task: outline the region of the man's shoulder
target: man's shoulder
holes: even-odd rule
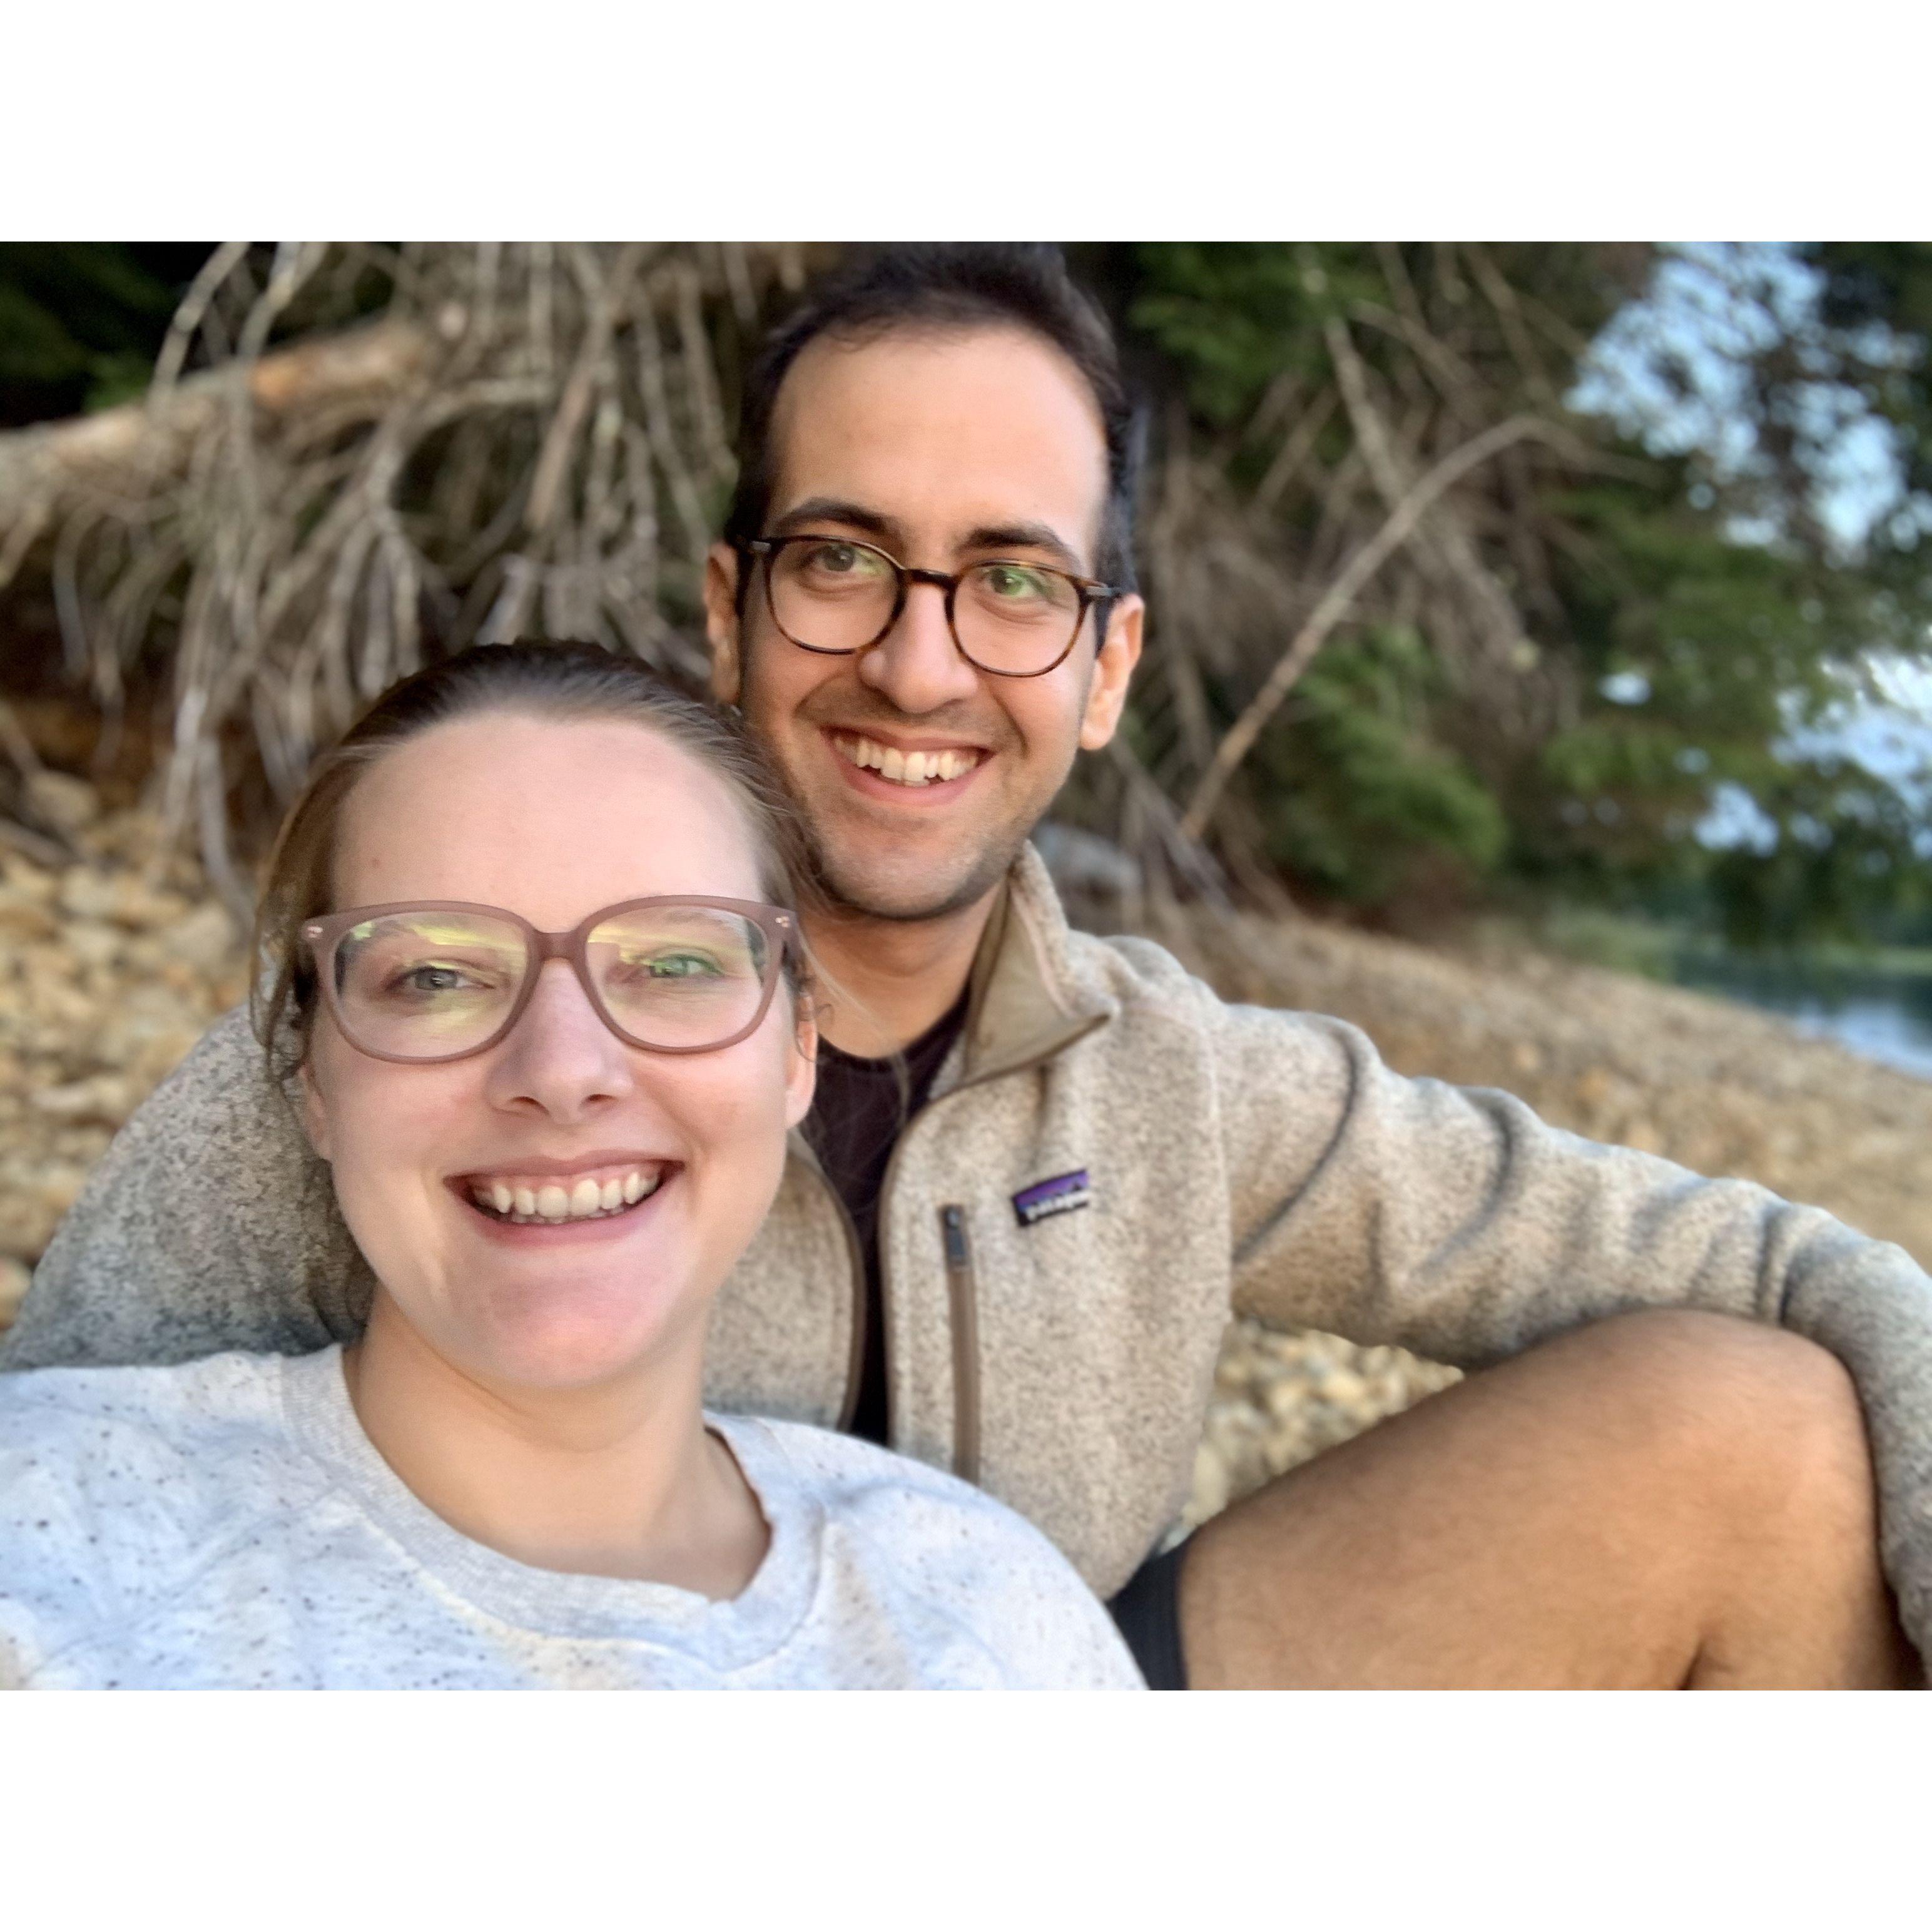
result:
[[[1012,876],[1016,903],[1031,935],[1040,970],[1064,1006],[1163,1021],[1205,1030],[1257,1026],[1288,1036],[1320,1036],[1341,1023],[1321,1015],[1228,1000],[1168,949],[1150,938],[1134,934],[1096,934],[1072,926],[1047,868],[1030,848],[1016,865]]]

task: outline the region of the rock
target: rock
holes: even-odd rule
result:
[[[93,788],[82,780],[56,771],[43,770],[26,780],[26,798],[35,815],[52,830],[71,838],[94,823],[100,814],[100,802]]]
[[[57,1119],[100,1120],[118,1126],[133,1110],[134,1101],[130,1083],[122,1076],[107,1072],[64,1086],[40,1090],[30,1096],[30,1105],[36,1112]]]
[[[196,974],[214,974],[230,963],[240,948],[235,925],[224,907],[212,901],[200,907],[162,935],[164,947],[174,959]]]
[[[1361,1376],[1347,1368],[1337,1366],[1323,1376],[1318,1387],[1322,1399],[1346,1410],[1358,1411],[1368,1406],[1369,1385]]]

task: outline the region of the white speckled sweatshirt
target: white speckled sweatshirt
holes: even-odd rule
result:
[[[554,1572],[525,1565],[460,1534],[414,1497],[364,1434],[346,1393],[338,1347],[299,1358],[229,1354],[180,1367],[44,1371],[0,1378],[0,1688],[1137,1688],[1140,1678],[1108,1615],[1042,1534],[967,1484],[858,1442],[798,1424],[710,1416],[755,1492],[772,1533],[766,1558],[740,1596],[719,1602],[671,1586]]]

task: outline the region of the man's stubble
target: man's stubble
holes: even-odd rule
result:
[[[772,770],[799,817],[811,893],[832,914],[907,925],[939,921],[958,914],[980,902],[1006,877],[1036,825],[1044,818],[1072,766],[1074,746],[1044,796],[1004,825],[991,827],[981,836],[980,848],[958,881],[927,894],[886,896],[878,880],[834,850],[814,819],[810,800],[796,784],[777,745],[767,742],[752,725]],[[877,720],[853,716],[848,703],[835,722],[843,728],[862,731],[869,722],[886,729],[945,730],[944,720],[907,718],[883,712]],[[997,740],[990,748],[995,756],[1014,755],[1022,740],[1003,712],[988,733],[986,722],[962,734],[977,739],[992,734]],[[748,724],[758,716],[752,664],[758,653],[748,650],[741,662],[740,706]],[[807,726],[814,726],[808,700],[796,715]]]

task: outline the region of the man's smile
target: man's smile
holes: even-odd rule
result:
[[[823,734],[846,781],[864,796],[903,802],[958,796],[993,754],[986,746],[959,741],[926,737],[915,741],[835,728],[824,728]]]

